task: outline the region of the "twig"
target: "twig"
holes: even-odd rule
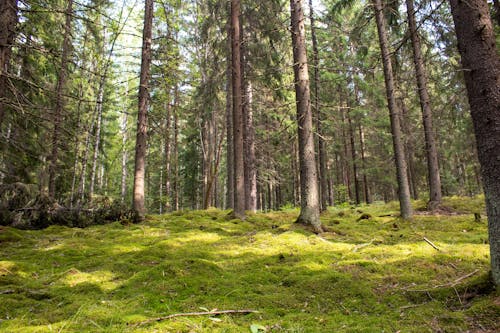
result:
[[[414,292],[428,292],[434,289],[446,287],[452,287],[454,288],[457,284],[466,279],[474,275],[480,271],[481,270],[477,269],[476,270],[461,277],[460,277],[453,281],[445,284],[437,285],[433,287],[430,289],[421,289],[411,290],[405,289],[405,291]]]
[[[135,327],[140,326],[154,322],[157,322],[177,317],[196,316],[210,315],[231,314],[239,314],[258,313],[258,311],[254,310],[222,310],[220,311],[197,312],[185,313],[179,313],[150,319],[143,321],[133,325]]]
[[[438,251],[442,251],[439,248],[428,239],[425,237],[423,237],[423,240],[433,247],[435,249]]]

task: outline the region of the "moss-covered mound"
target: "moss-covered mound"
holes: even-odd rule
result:
[[[159,216],[151,216],[142,224],[112,224],[79,229],[58,226],[36,231],[22,231],[8,227],[0,228],[0,332],[346,332],[494,332],[500,330],[500,294],[493,290],[488,280],[489,263],[486,220],[477,223],[471,213],[446,216],[422,215],[410,223],[397,220],[396,204],[375,204],[357,209],[331,209],[321,217],[329,232],[317,236],[293,223],[299,212],[295,210],[251,215],[245,221],[227,220],[227,212],[215,210],[182,212]],[[260,313],[178,317],[141,326],[134,325],[148,319],[177,313],[200,312],[214,309],[225,310],[253,309]],[[362,214],[370,214],[370,219],[359,219]],[[461,204],[456,206],[467,206],[467,198]],[[438,248],[424,241],[424,237]]]

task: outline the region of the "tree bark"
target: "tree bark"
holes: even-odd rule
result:
[[[71,34],[71,24],[73,9],[73,0],[69,0],[67,6],[65,17],[65,25],[61,58],[61,65],[56,90],[56,106],[54,112],[53,122],[54,124],[52,136],[52,147],[49,168],[49,197],[54,198],[56,194],[56,181],[58,170],[57,165],[59,152],[60,130],[63,117],[63,113],[65,105],[64,91],[66,87],[67,72],[68,60],[70,52]]]
[[[373,0],[376,21],[380,46],[383,64],[387,99],[390,113],[391,127],[396,168],[401,217],[404,219],[411,219],[413,214],[411,205],[404,149],[402,139],[399,115],[399,111],[396,103],[394,91],[394,80],[390,56],[384,15],[381,0]]]
[[[145,0],[145,9],[143,35],[142,54],[139,93],[139,107],[137,125],[137,130],[135,156],[134,181],[133,204],[133,209],[138,220],[143,220],[146,212],[145,203],[145,186],[144,182],[145,174],[145,168],[147,145],[147,114],[149,102],[149,84],[151,57],[152,27],[153,15],[153,0]]]
[[[296,222],[309,225],[317,232],[322,232],[323,230],[319,216],[320,209],[314,141],[310,95],[308,66],[306,50],[306,42],[304,16],[302,4],[302,0],[290,0],[291,16],[291,28],[293,52],[296,102],[298,127],[299,153],[300,180],[301,190],[301,212]]]
[[[0,22],[3,22],[0,25],[0,132],[2,127],[3,121],[5,114],[5,106],[3,99],[7,97],[7,73],[9,70],[9,63],[11,55],[12,45],[14,41],[16,33],[16,27],[18,20],[18,0],[0,0]]]
[[[363,127],[360,122],[358,125],[359,138],[360,142],[360,149],[362,165],[363,173],[364,195],[366,205],[371,203],[371,199],[368,181],[367,178],[366,170],[365,141],[365,137]]]
[[[454,20],[458,43],[458,48],[461,55],[462,64],[474,128],[483,184],[484,188],[489,228],[489,236],[492,276],[495,284],[500,286],[500,183],[499,178],[500,158],[500,59],[495,40],[495,33],[493,29],[487,2],[483,0],[472,0],[466,1],[450,0],[452,14]]]
[[[320,98],[319,94],[320,86],[319,61],[319,56],[318,43],[316,35],[315,17],[312,0],[309,0],[310,16],[311,33],[313,56],[313,69],[314,77],[313,92],[314,100],[313,109],[315,112],[317,120],[316,122],[316,126],[318,146],[318,154],[319,172],[318,176],[319,180],[320,196],[321,207],[320,208],[321,212],[326,211],[328,204],[328,191],[327,172],[326,161],[327,157],[323,130],[322,126],[323,118],[323,113],[320,107]]]
[[[241,52],[240,43],[241,45],[240,26],[239,22],[240,16],[240,0],[231,0],[231,22],[232,52],[232,81],[233,103],[233,138],[234,160],[234,217],[244,219],[245,217],[245,190],[244,167],[243,123],[242,104]]]
[[[409,29],[412,45],[416,76],[423,119],[423,123],[425,138],[425,143],[427,162],[429,189],[429,198],[428,209],[432,210],[438,206],[442,200],[441,184],[438,160],[438,153],[434,135],[432,116],[432,110],[427,85],[427,76],[422,55],[420,43],[415,17],[414,3],[413,0],[406,0]]]
[[[231,80],[232,76],[231,57],[231,50],[232,46],[231,37],[231,22],[228,20],[227,27],[227,55],[226,62],[227,60],[226,75],[226,146],[226,170],[227,174],[226,197],[226,209],[234,209],[234,160],[233,153],[234,155],[233,141],[232,110],[232,84]]]

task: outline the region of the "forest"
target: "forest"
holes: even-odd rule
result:
[[[500,22],[499,0],[253,0],[0,0],[0,331],[11,332],[439,332],[500,332]]]

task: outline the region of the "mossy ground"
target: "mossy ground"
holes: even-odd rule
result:
[[[113,224],[80,229],[53,227],[38,231],[21,231],[7,227],[0,230],[0,332],[249,332],[252,324],[262,325],[270,332],[492,332],[500,330],[500,294],[488,285],[489,262],[486,219],[476,222],[472,213],[482,209],[482,198],[450,198],[444,203],[465,214],[448,216],[417,215],[412,223],[396,219],[398,203],[329,209],[321,219],[332,231],[318,236],[293,224],[298,214],[297,210],[251,215],[245,221],[227,220],[227,212],[217,210],[180,212],[161,216],[151,216],[142,225]],[[132,325],[155,316],[215,309],[255,309],[259,314],[183,317],[137,327]],[[440,251],[423,241],[423,236],[432,241]],[[358,220],[363,213],[371,214],[371,218]],[[471,276],[454,283],[458,279],[474,272]],[[424,203],[415,202],[416,208]]]

